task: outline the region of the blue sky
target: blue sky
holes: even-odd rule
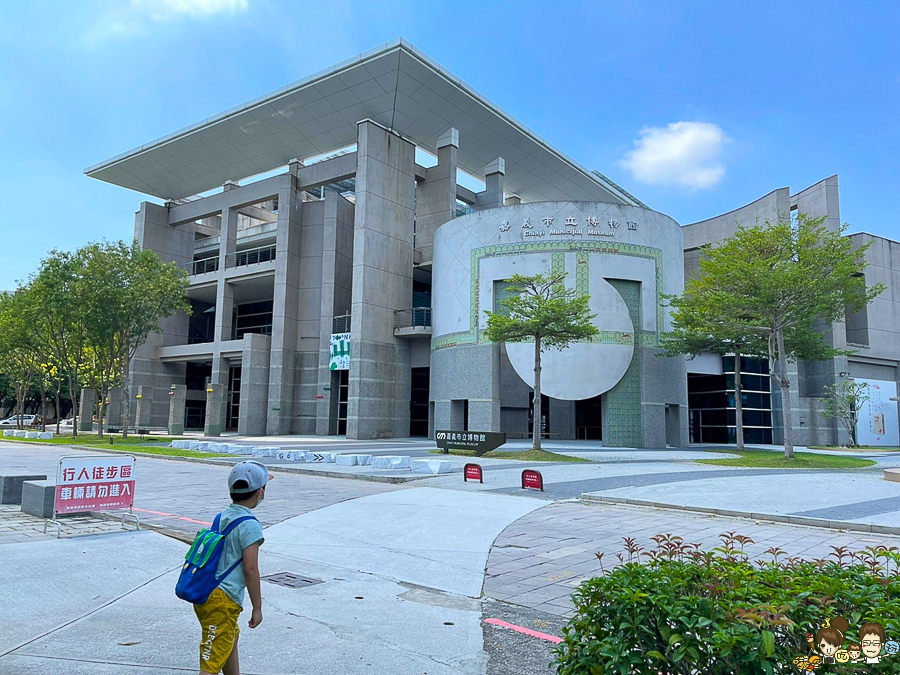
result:
[[[551,2],[279,2],[275,0],[85,0],[65,2],[18,1],[0,3],[0,192],[3,241],[0,290],[29,275],[50,248],[71,249],[91,240],[131,238],[134,212],[144,196],[83,176],[83,168],[212,115],[400,36],[405,38],[576,160],[607,175],[652,207],[687,223],[729,211],[784,185],[796,191],[835,173],[840,176],[842,218],[855,230],[900,239],[900,218],[895,211],[900,148],[900,5],[895,2]]]

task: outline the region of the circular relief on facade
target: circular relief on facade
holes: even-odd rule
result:
[[[563,350],[551,349],[542,352],[541,394],[557,399],[570,400],[588,399],[608,391],[620,381],[631,362],[634,348],[634,328],[627,306],[619,293],[606,280],[590,278],[590,312],[597,314],[594,321],[601,333],[591,342],[576,343]],[[506,343],[507,354],[516,373],[530,386],[534,386],[534,342],[522,343]]]

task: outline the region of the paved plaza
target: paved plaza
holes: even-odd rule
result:
[[[700,450],[628,450],[586,445],[564,447],[550,443],[550,449],[590,458],[591,464],[535,463],[483,458],[484,483],[462,481],[461,467],[469,458],[449,456],[454,473],[395,484],[288,472],[292,463],[271,462],[275,478],[256,514],[266,528],[260,563],[263,575],[287,571],[324,582],[300,590],[264,583],[265,622],[258,630],[242,632],[242,661],[245,673],[347,673],[450,674],[549,673],[553,641],[572,612],[571,594],[580,582],[601,572],[597,552],[609,570],[627,534],[649,549],[652,535],[667,531],[712,549],[723,532],[736,531],[755,540],[746,550],[754,558],[773,545],[802,558],[828,557],[832,547],[900,546],[900,538],[874,533],[794,525],[677,510],[687,504],[743,505],[789,513],[819,511],[826,517],[864,528],[869,520],[900,528],[900,484],[880,480],[882,468],[900,465],[897,453],[879,454],[874,468],[847,472],[741,469],[695,464],[692,459],[712,456]],[[171,592],[189,538],[229,502],[223,485],[233,459],[192,462],[137,455],[136,513],[156,531],[125,532],[112,517],[66,518],[62,540],[41,533],[42,520],[23,515],[13,507],[0,508],[0,549],[12,572],[10,586],[29,601],[13,631],[0,640],[0,673],[184,673],[195,668],[196,628],[192,611]],[[89,453],[64,447],[0,443],[0,468],[11,473],[54,473],[59,456]],[[325,442],[330,451],[430,456],[427,441]],[[581,502],[585,496],[630,494],[657,502],[670,499],[672,509]],[[545,475],[545,492],[523,491],[519,485],[521,469],[537,468]],[[285,438],[284,446],[307,447],[316,439]]]

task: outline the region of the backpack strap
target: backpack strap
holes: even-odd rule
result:
[[[229,534],[234,529],[243,522],[249,520],[258,520],[253,516],[244,516],[234,520],[227,526],[222,534],[223,538]],[[217,578],[217,585],[226,579],[242,562],[242,557],[239,557],[237,561],[226,570],[222,575]]]
[[[245,521],[250,520],[257,520],[254,516],[245,516],[237,518],[228,525],[222,533],[223,537],[228,535],[232,530]],[[218,524],[218,519],[214,525],[214,526]]]
[[[221,515],[221,513],[219,513],[215,517],[211,527],[212,527],[212,531],[219,533],[219,527]]]

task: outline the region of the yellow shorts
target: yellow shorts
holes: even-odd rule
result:
[[[239,636],[238,618],[243,608],[236,603],[220,588],[215,588],[205,603],[194,605],[195,613],[201,625],[202,633],[200,648],[200,670],[212,673],[220,673],[230,655]]]

